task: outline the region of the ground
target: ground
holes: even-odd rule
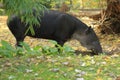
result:
[[[87,17],[80,17],[80,19],[88,25],[93,26],[91,27],[95,29],[95,31],[99,38],[102,46],[103,48],[103,52],[106,54],[100,55],[91,56],[87,55],[83,56],[82,55],[64,54],[55,54],[51,55],[41,54],[43,55],[37,54],[27,54],[29,55],[24,54],[23,56],[18,56],[10,58],[2,57],[0,57],[0,80],[120,80],[120,36],[118,35],[105,35],[99,34],[99,33],[96,28],[99,22],[97,21],[95,21]],[[4,40],[7,41],[13,46],[16,44],[15,39],[9,30],[6,25],[6,22],[7,16],[0,16],[0,40]],[[35,39],[28,37],[25,40],[25,42],[29,44],[31,48],[32,47],[38,45],[48,46],[52,46],[54,45],[47,40],[41,39]],[[81,53],[83,54],[87,53],[85,48],[83,48],[76,40],[72,40],[68,42],[66,42],[66,45],[68,45],[72,47],[73,49],[81,51],[77,53]]]
[[[108,54],[120,54],[120,35],[105,35],[99,34],[98,30],[96,30],[96,28],[99,22],[97,21],[95,21],[85,16],[83,17],[81,17],[79,18],[89,26],[92,26],[95,30],[95,31],[99,38],[102,46],[103,48],[103,52],[107,53]],[[15,45],[16,42],[14,37],[9,30],[6,24],[7,16],[0,16],[0,40],[4,40],[9,42],[10,44]],[[28,37],[26,37],[25,39],[25,43],[26,41],[29,45],[33,46],[40,45],[48,45],[48,43],[50,47],[51,43],[47,40],[43,39],[35,39]],[[73,49],[83,51],[83,52],[87,50],[81,46],[76,40],[72,40],[66,43],[66,44],[70,46],[72,46]]]

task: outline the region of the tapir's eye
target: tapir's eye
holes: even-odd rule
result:
[[[81,46],[82,45],[85,43],[81,42]]]

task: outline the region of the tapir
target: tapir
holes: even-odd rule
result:
[[[47,10],[49,11],[44,11],[43,15],[39,17],[40,19],[39,23],[41,24],[39,25],[33,25],[33,30],[34,28],[35,35],[31,34],[31,33],[29,30],[26,34],[26,32],[29,26],[29,23],[27,26],[25,22],[23,22],[19,16],[14,14],[10,16],[7,22],[8,27],[14,36],[16,40],[16,45],[19,46],[20,46],[20,42],[23,42],[26,36],[29,36],[35,38],[40,38],[54,40],[60,45],[63,46],[65,42],[71,39],[75,39],[79,41],[83,47],[86,47],[87,49],[92,51],[93,52],[98,53],[102,53],[102,48],[100,44],[100,42],[94,30],[90,27],[89,27],[84,23],[75,17],[69,14],[53,10]]]

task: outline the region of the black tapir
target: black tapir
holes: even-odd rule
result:
[[[82,22],[78,19],[74,17],[73,16],[66,13],[59,12],[59,11],[50,10],[48,11],[44,11],[44,14],[41,18],[40,16],[41,21],[40,22],[40,26],[34,25],[33,28],[34,26],[35,35],[32,35],[30,31],[29,30],[27,34],[25,34],[27,29],[28,29],[29,26],[24,22],[22,22],[20,17],[16,15],[13,15],[9,17],[7,24],[10,30],[16,39],[17,44],[15,45],[20,46],[20,42],[24,41],[24,39],[27,35],[28,36],[36,38],[40,38],[49,39],[57,41],[58,44],[62,46],[63,46],[63,45],[66,41],[71,39],[72,38],[77,39],[81,44],[83,46],[90,50],[94,51],[96,53],[102,53],[102,50],[99,40],[94,31],[91,27],[89,27],[84,23]]]

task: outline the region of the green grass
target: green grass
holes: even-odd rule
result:
[[[68,46],[64,46],[63,48],[58,45],[60,49],[60,53],[58,52],[56,48],[47,46],[41,47],[43,46],[36,46],[32,48],[30,48],[30,46],[25,43],[23,43],[23,48],[18,48],[16,49],[9,44],[9,43],[5,41],[1,41],[0,52],[0,80],[114,80],[118,77],[120,77],[120,55],[109,55],[109,56],[104,54],[92,56],[87,55],[83,56],[81,55],[75,55],[73,50],[69,47]],[[56,44],[55,42],[54,44]]]
[[[93,56],[84,56],[78,55],[80,56],[72,55],[57,55],[59,54],[53,55],[32,55],[28,54],[30,55],[17,57],[9,58],[0,58],[0,79],[3,80],[74,80],[78,78],[82,78],[85,80],[113,80],[118,76],[120,76],[120,57],[118,56],[116,57],[103,55]],[[77,74],[79,74],[82,76],[77,76]]]

